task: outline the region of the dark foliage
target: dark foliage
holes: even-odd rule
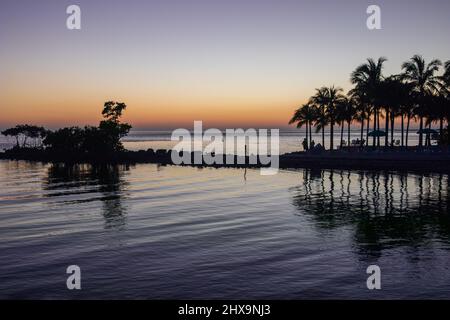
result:
[[[42,140],[48,135],[48,131],[42,127],[31,125],[26,124],[24,125],[18,125],[12,128],[7,129],[1,132],[2,135],[7,136],[14,137],[16,141],[16,148],[38,148],[42,146]]]
[[[48,133],[44,141],[45,149],[55,153],[77,153],[100,154],[109,154],[114,152],[123,151],[123,146],[120,140],[122,137],[126,136],[131,128],[129,124],[120,122],[120,118],[124,109],[126,109],[126,105],[123,103],[109,101],[105,103],[102,113],[105,119],[101,121],[98,127],[86,126],[84,128],[76,127],[72,127],[64,128]]]

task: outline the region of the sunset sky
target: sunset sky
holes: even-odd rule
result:
[[[450,60],[450,0],[399,0],[393,1],[329,0],[224,0],[84,1],[46,1],[1,0],[0,6],[0,128],[20,123],[30,123],[55,127],[70,125],[97,124],[104,100],[118,100],[128,104],[125,119],[137,128],[171,128],[192,125],[193,120],[202,120],[210,127],[285,127],[294,109],[306,101],[316,87],[336,84],[348,90],[350,72],[367,58],[384,56],[388,58],[384,74],[399,73],[401,63],[418,52],[428,59]],[[382,11],[382,30],[369,31],[366,27],[366,9],[369,4],[378,4]],[[66,29],[66,7],[72,4],[80,5],[82,13],[82,30]]]

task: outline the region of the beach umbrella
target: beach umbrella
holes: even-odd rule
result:
[[[379,130],[375,130],[370,132],[369,131],[368,136],[373,137],[382,137],[386,136],[386,133],[383,131]]]
[[[427,128],[423,128],[425,129],[418,130],[417,133],[418,134],[438,134],[438,131],[433,129]]]

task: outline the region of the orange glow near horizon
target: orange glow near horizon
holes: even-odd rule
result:
[[[178,87],[171,91],[167,88],[157,87],[152,90],[143,86],[129,86],[120,88],[116,85],[97,87],[86,79],[77,79],[77,88],[71,88],[71,84],[60,82],[32,81],[29,76],[27,81],[13,81],[8,84],[2,100],[2,116],[0,120],[0,127],[10,126],[21,123],[27,123],[52,127],[94,125],[100,121],[103,102],[110,100],[125,102],[127,107],[122,120],[128,122],[136,128],[162,128],[191,127],[194,120],[202,120],[207,126],[220,128],[231,127],[286,127],[293,112],[300,104],[298,101],[306,100],[306,93],[303,98],[293,87],[289,93],[286,89],[282,92],[271,91],[267,88],[258,89],[254,87],[249,89],[235,88],[233,96],[229,94],[224,90],[210,85],[203,88],[192,86],[183,90]],[[113,92],[126,92],[119,96]]]
[[[114,96],[105,92],[101,97],[96,97],[91,91],[76,95],[76,99],[71,97],[71,93],[60,90],[53,93],[41,89],[40,93],[35,89],[26,94],[21,95],[19,91],[9,90],[3,100],[2,112],[3,116],[0,120],[0,127],[7,127],[25,123],[53,127],[95,125],[102,119],[101,114],[103,103],[109,100],[122,101],[126,103],[127,107],[122,120],[129,123],[135,128],[155,129],[168,128],[191,128],[194,121],[199,120],[204,122],[205,127],[230,128],[240,127],[273,128],[296,128],[288,125],[288,121],[297,107],[301,105],[298,101],[306,101],[306,98],[294,97],[281,98],[277,96],[267,94],[263,96],[252,95],[233,97],[216,94],[206,94],[202,97],[194,95],[165,96],[161,94],[148,97],[137,95]],[[397,118],[394,125],[399,128],[401,119]],[[380,126],[384,128],[384,119],[380,119]],[[353,127],[359,127],[359,123],[354,122]]]

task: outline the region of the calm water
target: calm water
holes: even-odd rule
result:
[[[150,148],[157,150],[158,149],[172,149],[177,143],[177,141],[171,141],[171,137],[172,131],[144,131],[132,130],[129,135],[122,139],[124,145],[126,149],[135,151],[140,150],[146,150]],[[305,138],[304,129],[289,131],[280,131],[279,143],[280,141],[279,150],[280,154],[288,153],[303,150],[302,145],[302,140]],[[0,150],[12,148],[15,144],[15,140],[11,137],[5,137],[0,134]],[[411,129],[408,141],[410,146],[417,145],[419,140],[415,129]],[[350,140],[352,140],[360,138],[360,129],[352,129]],[[335,132],[334,139],[334,143],[335,149],[340,143],[340,130]],[[322,143],[322,137],[321,133],[313,133],[312,138],[316,143]],[[330,141],[329,132],[325,132],[325,144],[326,148],[329,148]],[[394,133],[394,140],[401,140],[401,132],[397,129]],[[347,133],[345,130],[344,135],[344,140],[347,141]],[[385,143],[383,138],[380,140],[382,145]],[[372,139],[370,138],[370,146],[372,143]]]
[[[450,200],[448,176],[342,171],[284,171],[275,176],[260,176],[258,170],[222,169],[200,169],[146,164],[129,167],[56,166],[14,161],[0,161],[0,298],[291,298],[450,298]],[[382,272],[382,291],[369,291],[366,287],[366,267],[371,264],[380,265]],[[66,267],[73,264],[80,265],[82,272],[82,291],[66,290]]]

